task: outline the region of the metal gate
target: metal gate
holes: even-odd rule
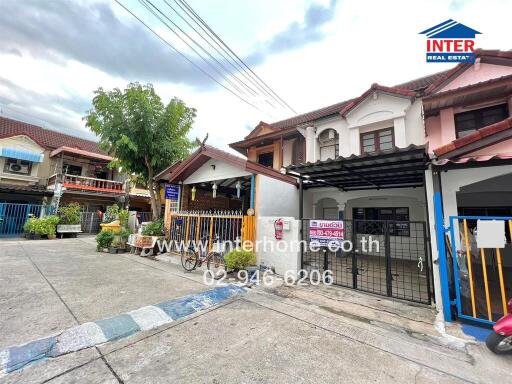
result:
[[[507,302],[512,296],[512,246],[511,242],[512,232],[512,217],[466,216],[451,216],[449,223],[450,241],[447,245],[448,257],[452,259],[455,294],[455,304],[458,318],[474,321],[486,324],[492,324],[507,312]],[[476,242],[476,225],[478,220],[502,221],[507,241],[504,248],[478,248]]]
[[[28,218],[33,217],[39,217],[52,214],[53,210],[53,207],[46,205],[25,204],[11,203],[0,203],[0,237],[13,237],[21,235],[23,232],[23,227]]]
[[[328,270],[332,272],[333,283],[338,285],[386,296],[427,304],[431,304],[430,273],[428,239],[425,222],[415,221],[353,220],[343,220],[344,228],[344,238],[346,242],[343,247],[335,252],[324,246],[313,250],[308,246],[311,244],[309,227],[310,219],[302,219],[302,237],[305,241],[306,249],[302,248],[301,259],[302,269],[309,271],[317,270],[321,273]]]

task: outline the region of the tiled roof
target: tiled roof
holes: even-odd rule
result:
[[[101,150],[98,143],[93,141],[88,140],[50,130],[34,125],[0,116],[0,138],[5,138],[20,135],[26,135],[43,147],[52,150],[64,146],[70,147],[101,154],[105,154],[104,150]]]
[[[338,113],[345,107],[352,102],[359,98],[354,98],[312,111],[270,124],[272,127],[280,130],[292,127],[312,121]],[[423,77],[401,84],[391,87],[394,89],[400,88],[405,90],[418,92],[421,91],[433,83],[444,77],[450,70],[448,70]]]
[[[463,148],[486,138],[490,138],[504,131],[512,129],[512,117],[509,118],[488,126],[484,127],[469,135],[454,140],[448,144],[442,146],[435,149],[434,150],[435,155],[449,158],[451,153],[457,150],[459,152],[463,152]],[[486,142],[485,146],[495,144],[492,140],[490,142]],[[478,148],[472,148],[465,152],[475,151]],[[482,146],[484,146],[484,140],[482,141]]]

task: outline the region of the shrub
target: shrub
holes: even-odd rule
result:
[[[80,224],[81,218],[81,208],[79,204],[75,202],[72,202],[65,206],[60,207],[59,210],[60,220],[60,224],[67,225],[75,225]]]
[[[164,220],[160,219],[158,220],[150,223],[144,227],[142,231],[142,235],[149,236],[160,236],[164,235],[163,226],[163,221]]]
[[[59,223],[61,219],[57,216],[51,215],[53,216],[48,216],[44,218],[43,218],[39,220],[43,220],[44,224],[43,224],[45,235],[52,237],[56,236],[56,227]]]
[[[121,209],[118,214],[118,219],[121,226],[121,227],[125,227],[127,225],[129,217],[129,211],[126,209]]]
[[[111,205],[113,206],[108,207],[103,217],[103,223],[110,223],[118,219],[119,211],[119,206],[116,204]]]
[[[126,241],[131,233],[132,232],[125,228],[122,228],[120,232],[118,234],[119,237],[126,242]]]
[[[34,234],[35,232],[36,224],[38,219],[34,218],[29,218],[25,223],[23,228],[26,233]]]
[[[254,252],[246,251],[239,249],[235,249],[224,256],[225,265],[227,269],[243,270],[248,266],[256,264],[256,256]]]
[[[100,249],[106,248],[110,247],[114,239],[114,235],[112,232],[102,231],[96,236],[97,248]]]

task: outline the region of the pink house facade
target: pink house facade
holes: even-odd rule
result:
[[[465,229],[463,217],[512,217],[512,51],[485,51],[477,51],[477,58],[474,64],[460,64],[428,88],[422,100],[425,125],[425,138],[431,161],[427,174],[427,191],[432,233],[438,233],[432,239],[433,259],[435,264],[439,259],[437,243],[442,243],[443,234],[435,227],[434,200],[436,192],[441,198],[442,214],[445,226],[453,224],[453,245],[447,240],[448,269],[452,266],[450,251],[458,261],[459,280],[454,283],[460,285],[460,305],[466,314],[474,311],[472,317],[495,321],[502,315],[502,297],[512,298],[512,246],[507,226],[507,242],[498,259],[496,255],[500,253],[492,250],[487,257],[487,265],[475,245],[477,219],[467,219]],[[473,264],[471,296],[475,303],[471,304],[467,282],[466,247],[473,253]],[[440,274],[440,269],[434,267],[434,275]],[[505,281],[504,287],[500,289],[500,278]],[[444,290],[436,284],[437,293]],[[450,301],[455,298],[448,294]],[[464,242],[467,237],[472,241]],[[484,273],[486,282],[484,287]]]

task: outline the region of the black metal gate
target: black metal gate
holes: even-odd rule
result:
[[[310,272],[317,269],[321,274],[326,270],[331,271],[334,284],[382,295],[427,304],[431,304],[431,295],[428,238],[426,223],[418,221],[349,220],[343,220],[344,226],[344,238],[346,242],[340,250],[334,251],[325,246],[319,247],[310,247],[311,243],[309,227],[310,219],[302,219],[302,236],[305,241],[301,256],[302,269]]]

